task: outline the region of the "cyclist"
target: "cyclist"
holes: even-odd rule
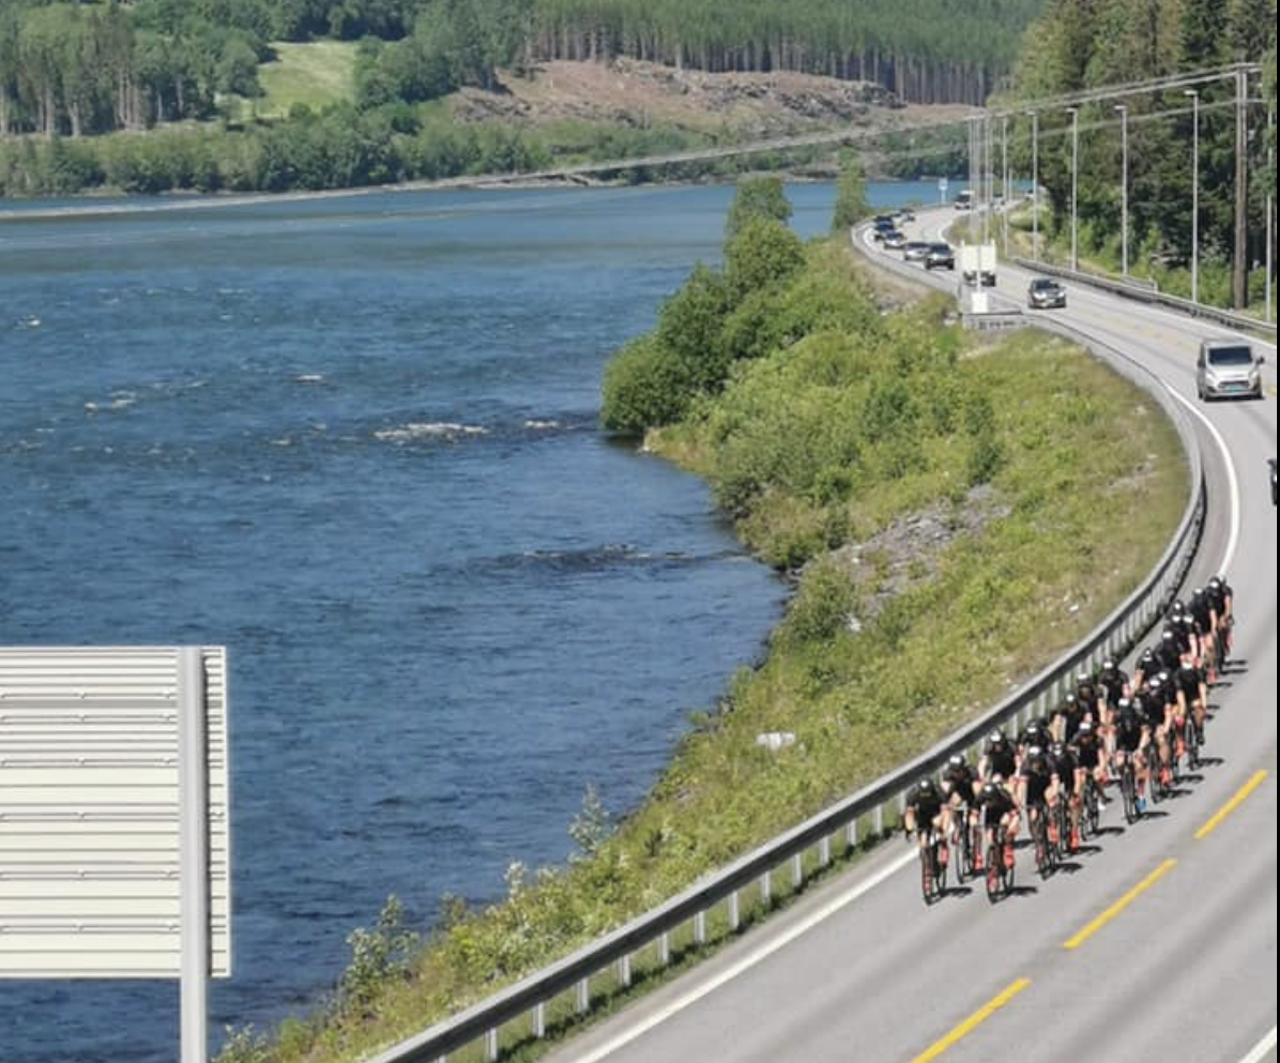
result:
[[[1000,841],[1006,868],[1014,864],[1014,844],[1019,828],[1018,803],[1003,783],[993,779],[985,782],[977,798],[977,804],[983,815],[984,833],[987,849],[997,843],[996,830],[1000,831]]]
[[[1047,761],[1053,784],[1051,788],[1050,808],[1058,801],[1066,801],[1069,814],[1070,831],[1069,848],[1073,853],[1079,846],[1080,799],[1083,792],[1084,770],[1079,764],[1070,746],[1061,741],[1056,741],[1049,747]]]
[[[1178,715],[1184,719],[1189,712],[1195,725],[1197,740],[1204,743],[1204,725],[1207,713],[1207,686],[1203,669],[1185,663],[1174,676],[1179,705]]]
[[[1092,714],[1096,713],[1096,705],[1090,710],[1090,703],[1078,694],[1072,694],[1067,696],[1054,716],[1051,731],[1051,741],[1060,741],[1069,742],[1075,735],[1083,721],[1092,718]]]
[[[1233,602],[1233,590],[1222,575],[1211,578],[1206,588],[1206,593],[1217,616],[1217,624],[1215,630],[1219,670],[1226,661],[1232,647],[1232,628],[1234,623]]]
[[[1160,670],[1156,660],[1154,648],[1149,647],[1144,649],[1137,661],[1131,683],[1131,689],[1135,692],[1140,691],[1146,681]]]
[[[1087,714],[1096,722],[1099,718],[1105,704],[1105,694],[1100,683],[1084,672],[1077,674],[1077,682],[1076,697]]]
[[[1103,794],[1107,781],[1105,746],[1092,722],[1084,721],[1072,744],[1079,772],[1077,790],[1083,795],[1083,775],[1091,772],[1097,785],[1099,810],[1105,810],[1106,804]]]
[[[951,755],[941,777],[942,792],[949,811],[953,832],[957,830],[971,830],[972,824],[978,822],[975,802],[980,783],[976,775],[963,754]],[[980,852],[974,854],[976,869],[981,867],[982,856]]]
[[[1179,634],[1171,627],[1167,626],[1162,633],[1161,640],[1154,649],[1154,655],[1156,663],[1156,672],[1163,671],[1171,672],[1179,666],[1183,659],[1183,651]],[[1151,678],[1147,674],[1145,678]]]
[[[1168,704],[1159,676],[1152,678],[1134,700],[1144,727],[1145,738],[1143,755],[1149,772],[1158,772],[1162,780],[1168,780],[1169,751],[1167,741],[1168,715]]]
[[[1208,671],[1210,680],[1216,678],[1214,631],[1216,624],[1216,613],[1204,587],[1196,587],[1193,592],[1189,610],[1199,629],[1201,644],[1201,665]]]
[[[904,818],[904,829],[906,834],[917,833],[919,848],[923,851],[929,838],[930,828],[942,838],[946,839],[946,811],[941,790],[929,776],[924,776],[908,791]]]
[[[1012,779],[1016,770],[1016,750],[1003,731],[996,729],[989,735],[987,745],[979,765],[979,775],[985,782],[995,779],[1003,781]]]
[[[1052,819],[1048,817],[1048,807],[1053,791],[1053,780],[1044,748],[1035,744],[1028,749],[1017,778],[1019,804],[1028,812],[1028,828],[1034,837],[1035,828],[1043,816],[1048,825],[1051,842],[1054,831]]]
[[[1115,769],[1118,777],[1122,774],[1124,762],[1128,761],[1133,763],[1138,810],[1141,814],[1145,809],[1146,751],[1149,741],[1149,733],[1145,725],[1141,711],[1133,699],[1124,698],[1117,704],[1115,730]]]
[[[1131,688],[1128,675],[1118,666],[1114,660],[1109,659],[1104,661],[1098,679],[1099,686],[1107,707],[1113,709],[1122,697],[1128,696]]]
[[[1018,760],[1020,765],[1025,762],[1030,750],[1035,746],[1042,750],[1047,747],[1051,740],[1051,728],[1045,726],[1044,722],[1038,718],[1032,718],[1018,737]]]

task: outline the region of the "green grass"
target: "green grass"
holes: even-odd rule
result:
[[[352,100],[354,92],[353,75],[357,46],[354,42],[318,41],[311,43],[276,43],[271,45],[278,58],[259,67],[259,79],[266,96],[257,102],[258,117],[269,118],[286,116],[295,104],[304,104],[317,111],[328,105]]]

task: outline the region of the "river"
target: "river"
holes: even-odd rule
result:
[[[428,925],[443,894],[481,903],[501,895],[509,863],[560,864],[572,848],[566,831],[591,783],[615,814],[635,805],[658,775],[691,710],[712,706],[734,670],[756,660],[785,600],[783,583],[745,555],[699,481],[600,433],[596,423],[602,369],[613,349],[645,329],[697,260],[717,262],[731,187],[401,193],[108,216],[18,218],[0,227],[0,645],[213,643],[228,646],[232,743],[233,977],[212,986],[213,1050],[225,1025],[262,1027],[321,1002],[350,958],[345,938],[396,893],[417,925]],[[0,982],[0,1060],[4,1063],[171,1063],[177,1056],[177,985],[136,982]],[[794,185],[792,226],[805,237],[827,230],[834,196],[830,185]],[[871,186],[878,205],[936,198],[932,185]]]

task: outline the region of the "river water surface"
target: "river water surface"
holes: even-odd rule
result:
[[[321,1001],[350,957],[345,938],[396,893],[422,926],[446,892],[480,903],[500,895],[508,863],[559,864],[571,850],[567,830],[591,782],[614,813],[635,805],[658,775],[691,710],[712,705],[735,668],[752,663],[780,612],[785,587],[740,549],[700,482],[602,435],[596,424],[602,368],[615,347],[647,328],[696,260],[718,261],[729,187],[620,190],[393,193],[347,199],[0,223],[0,644],[226,644],[232,721],[233,978],[213,985],[211,1027],[269,1024]],[[133,982],[0,982],[1,1063],[169,1063],[177,1057],[177,985]],[[828,229],[832,188],[792,186],[795,230],[808,237]],[[933,198],[928,186],[872,187],[878,203]]]

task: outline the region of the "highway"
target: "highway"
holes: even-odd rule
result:
[[[1211,695],[1219,709],[1208,730],[1205,768],[1152,814],[1127,829],[1117,803],[1103,813],[1104,836],[1047,880],[1035,877],[1029,852],[1020,851],[1016,895],[992,906],[978,884],[957,889],[928,909],[920,899],[914,848],[895,841],[882,846],[849,873],[814,889],[794,906],[691,972],[569,1043],[548,1058],[557,1063],[986,1063],[1005,1058],[1034,1063],[1275,1063],[1277,1010],[1277,833],[1276,829],[1277,627],[1276,514],[1270,499],[1266,460],[1277,452],[1275,350],[1267,345],[1266,400],[1205,406],[1195,399],[1194,362],[1198,340],[1227,330],[1070,284],[1067,310],[1042,312],[1140,359],[1185,401],[1202,439],[1210,486],[1210,515],[1192,583],[1224,571],[1236,589],[1236,663]],[[1030,275],[1001,265],[998,295],[1021,307]],[[933,237],[951,220],[949,211],[923,213],[916,230]],[[935,274],[927,282],[954,289],[955,276]],[[868,251],[909,271],[895,252]],[[1102,519],[1124,520],[1124,501]]]

